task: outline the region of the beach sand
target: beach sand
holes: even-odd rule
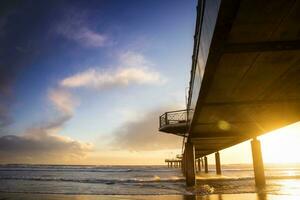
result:
[[[51,195],[43,194],[29,194],[19,193],[21,194],[15,193],[2,193],[0,199],[1,200],[17,200],[21,199],[26,200],[41,200],[39,199],[48,200],[293,200],[300,199],[300,196],[286,195],[279,195],[259,194],[255,193],[239,194],[221,194],[194,196],[196,195],[57,195],[49,194]]]

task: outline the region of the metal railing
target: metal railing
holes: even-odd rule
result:
[[[177,154],[176,157],[178,159],[182,159],[183,155],[182,157],[182,154]]]
[[[173,111],[167,112],[160,116],[160,128],[164,127],[163,126],[175,124],[182,123],[187,123],[187,119],[188,111],[186,110],[176,110],[178,111]]]

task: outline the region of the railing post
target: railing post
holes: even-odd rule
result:
[[[167,125],[167,123],[168,113],[165,113],[165,125]]]
[[[163,127],[162,126],[161,121],[162,120],[160,115],[159,120],[159,128]]]

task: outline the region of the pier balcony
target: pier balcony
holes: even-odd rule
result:
[[[165,113],[160,116],[159,131],[173,134],[181,136],[185,136],[188,130],[188,111],[186,110],[178,110],[176,111],[170,111]]]

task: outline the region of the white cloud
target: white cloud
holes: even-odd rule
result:
[[[41,123],[35,125],[27,130],[21,135],[8,135],[0,137],[0,163],[21,162],[46,163],[75,162],[85,157],[87,153],[93,150],[93,145],[91,144],[69,138],[65,136],[59,135],[59,132],[67,121],[72,117],[76,102],[70,93],[62,89],[57,88],[49,91],[48,97],[51,102],[59,112],[60,115]]]
[[[100,89],[117,86],[126,86],[130,84],[159,84],[165,81],[163,77],[156,71],[150,70],[151,63],[149,62],[140,54],[132,52],[126,52],[120,56],[120,67],[117,68],[117,70],[102,70],[95,68],[91,68],[85,71],[76,74],[66,78],[61,81],[61,86],[71,88],[83,87]]]
[[[19,162],[52,163],[59,163],[64,162],[71,161],[75,162],[85,157],[87,153],[93,151],[93,145],[89,143],[86,143],[72,139],[71,138],[50,133],[43,127],[30,129],[26,134],[21,136],[15,135],[8,135],[0,137],[0,162],[4,163],[15,162]]]

